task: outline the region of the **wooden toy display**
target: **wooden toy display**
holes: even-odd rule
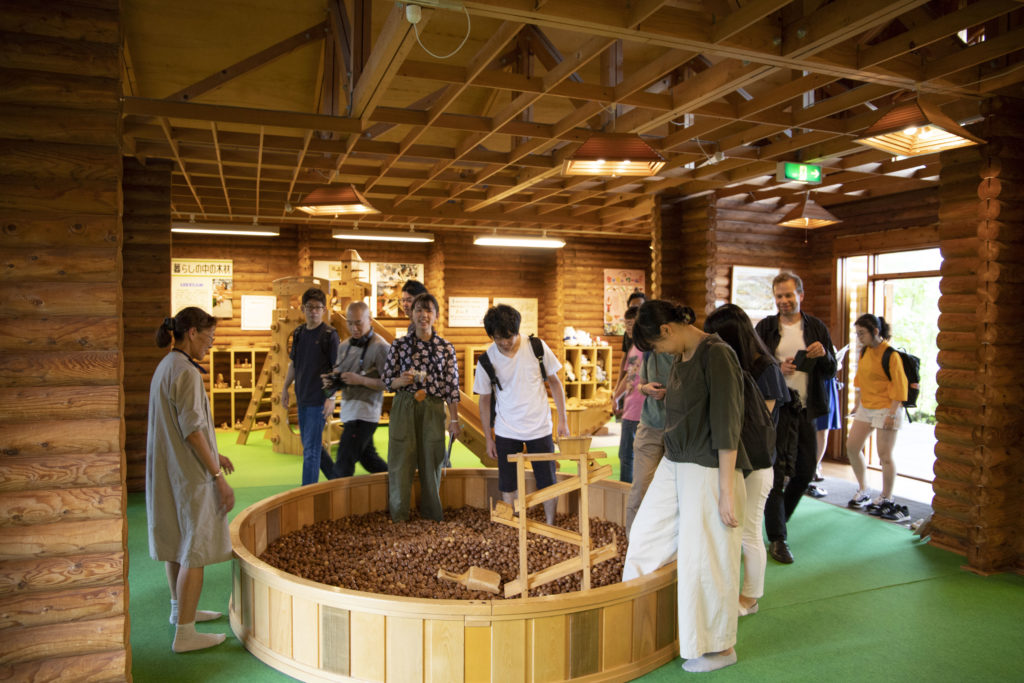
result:
[[[505,598],[520,594],[524,599],[530,589],[582,570],[582,590],[586,591],[591,589],[591,566],[617,556],[615,540],[595,551],[591,549],[589,514],[590,485],[610,476],[612,471],[611,465],[597,466],[596,459],[606,456],[603,452],[589,452],[591,436],[579,437],[563,437],[559,442],[560,453],[510,455],[509,460],[517,464],[517,495],[514,511],[504,502],[497,503],[491,514],[491,521],[517,527],[519,534],[519,574],[516,581],[504,584]],[[579,534],[527,518],[526,511],[531,507],[576,490],[579,490]],[[575,545],[579,548],[579,555],[530,574],[528,569],[527,554],[529,533],[542,535]],[[526,463],[574,458],[578,461],[578,475],[566,477],[552,486],[526,494]]]
[[[269,428],[265,437],[271,440],[274,452],[296,454],[302,454],[301,437],[291,423],[288,412],[282,407],[279,394],[289,362],[289,344],[294,329],[306,321],[302,311],[297,306],[303,293],[310,288],[320,288],[331,303],[324,317],[324,322],[335,325],[342,340],[348,336],[346,329],[341,325],[345,309],[352,300],[361,300],[370,294],[370,285],[357,279],[356,263],[362,260],[355,250],[346,250],[341,256],[340,280],[331,282],[323,278],[301,277],[281,278],[273,282],[273,292],[278,302],[271,327],[272,343],[254,389],[248,409],[239,427],[240,433],[236,443],[245,444],[261,410],[261,403],[269,398],[271,405]],[[330,420],[325,428],[324,441],[329,444],[340,434],[338,423]],[[332,315],[331,308],[340,308],[342,316]]]
[[[379,511],[383,518],[387,509],[387,479],[384,473],[336,480],[294,489],[259,502],[238,514],[230,527],[235,560],[230,611],[232,630],[247,649],[270,666],[302,680],[390,680],[455,681],[494,680],[631,680],[671,660],[677,654],[675,563],[638,579],[560,595],[507,599],[481,592],[485,599],[433,599],[390,596],[330,586],[283,572],[258,559],[271,543],[305,526]],[[488,499],[499,497],[495,469],[447,470],[440,491],[446,507],[472,506],[487,515]],[[629,485],[589,477],[589,510],[596,518],[622,525]],[[374,580],[387,573],[402,575],[401,568],[393,566],[366,566],[363,575]],[[463,565],[445,564],[442,557],[432,565],[468,572],[470,566],[487,567],[488,563],[476,557]],[[579,489],[559,498],[560,515],[578,506]],[[441,580],[454,595],[467,589]],[[399,532],[407,525],[384,523]],[[517,550],[513,541],[506,550],[513,557]],[[414,485],[413,508],[418,500],[418,485]]]

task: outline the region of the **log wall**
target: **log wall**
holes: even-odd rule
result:
[[[765,204],[725,198],[717,201],[710,209],[709,218],[710,239],[713,245],[712,290],[713,302],[719,304],[730,301],[732,286],[732,265],[770,267],[795,272],[804,282],[805,293],[804,306],[808,312],[828,322],[828,317],[815,305],[827,297],[827,291],[816,285],[829,285],[828,277],[821,277],[821,273],[829,270],[829,263],[819,263],[811,257],[813,250],[813,232],[775,225],[790,207],[783,205]]]
[[[965,554],[970,568],[983,573],[1024,567],[1024,550],[1021,494],[1024,471],[1021,443],[1024,432],[1024,415],[1020,353],[1024,314],[1024,196],[1019,189],[1024,173],[1024,137],[1019,124],[1024,111],[1024,101],[999,98],[986,103],[987,116],[976,130],[989,144],[943,153],[940,198],[940,233],[943,258],[940,305],[935,478],[932,527],[932,542]]]
[[[233,259],[234,280],[233,299],[235,317],[218,322],[216,347],[269,346],[270,332],[241,331],[239,314],[242,294],[270,294],[273,279],[297,275],[305,263],[322,260],[338,260],[342,251],[353,247],[364,261],[424,263],[424,283],[438,299],[442,310],[437,331],[457,347],[460,375],[465,373],[464,348],[490,343],[482,327],[448,328],[447,298],[476,296],[536,298],[538,302],[538,333],[557,355],[561,353],[563,329],[568,324],[603,338],[603,269],[608,268],[640,269],[650,278],[652,259],[647,241],[570,238],[561,250],[495,248],[474,246],[470,235],[437,233],[433,245],[332,240],[328,230],[282,226],[280,237],[232,239],[214,235],[173,234],[170,254],[174,258]],[[621,351],[621,336],[608,338],[614,352],[613,367],[619,367]],[[406,328],[407,319],[380,319],[386,328]],[[154,329],[163,308],[149,314]]]
[[[123,450],[121,223],[119,4],[116,0],[85,3],[11,1],[0,4],[0,82],[0,249],[4,263],[0,276],[0,557],[0,677],[10,680],[125,681],[129,676],[125,502]]]
[[[124,161],[123,192],[124,243],[122,251],[124,304],[123,330],[126,487],[131,491],[140,491],[144,489],[149,386],[154,370],[168,350],[156,347],[154,335],[162,317],[170,314],[170,193],[171,163],[153,159],[145,166],[128,157]]]
[[[660,235],[655,234],[654,251],[660,255],[661,267],[660,296],[691,307],[700,319],[714,308],[712,280],[713,275],[714,251],[708,226],[713,219],[713,200],[709,197],[701,197],[696,199],[662,203]]]

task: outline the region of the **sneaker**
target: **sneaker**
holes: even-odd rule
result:
[[[889,499],[891,500],[883,500],[878,506],[870,506],[867,511],[869,515],[881,517],[887,514],[891,514],[895,508],[900,507],[894,502],[896,501]]]
[[[876,516],[878,515],[881,508],[886,502],[891,502],[879,495],[864,507],[864,511],[871,515]]]
[[[895,504],[880,516],[885,519],[902,523],[910,520],[910,517],[908,507],[896,504]]]
[[[852,499],[848,503],[848,507],[853,508],[862,508],[872,500],[866,491],[858,491]]]
[[[827,496],[828,492],[823,488],[814,484],[809,484],[806,491],[806,494],[812,497],[819,499]]]

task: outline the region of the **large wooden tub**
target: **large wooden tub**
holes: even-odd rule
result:
[[[418,681],[581,681],[630,680],[671,660],[677,653],[675,564],[642,578],[589,591],[537,598],[475,601],[415,599],[341,589],[302,579],[267,565],[258,558],[268,544],[280,536],[314,522],[387,509],[387,474],[377,474],[336,480],[289,491],[252,505],[237,516],[231,526],[234,560],[230,618],[233,631],[249,651],[269,665],[289,675],[308,681],[364,680],[403,683]],[[495,469],[446,470],[441,497],[447,507],[474,506],[487,510],[489,499],[499,499]],[[623,524],[628,484],[606,481],[591,486],[590,515]],[[578,509],[575,497],[565,495],[559,502],[560,512]]]

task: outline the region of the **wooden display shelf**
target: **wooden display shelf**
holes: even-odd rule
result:
[[[214,348],[209,353],[209,374],[207,379],[214,425],[220,429],[225,423],[231,429],[242,420],[248,408],[259,371],[269,351],[265,348],[247,347],[245,348]],[[222,383],[228,386],[217,386]]]
[[[600,388],[612,389],[612,348],[606,345],[594,345],[592,346],[565,346],[563,353],[563,373],[565,390],[567,399],[576,398],[582,400],[593,399]],[[604,379],[598,379],[598,367],[603,373]],[[574,378],[570,380],[570,371]]]

